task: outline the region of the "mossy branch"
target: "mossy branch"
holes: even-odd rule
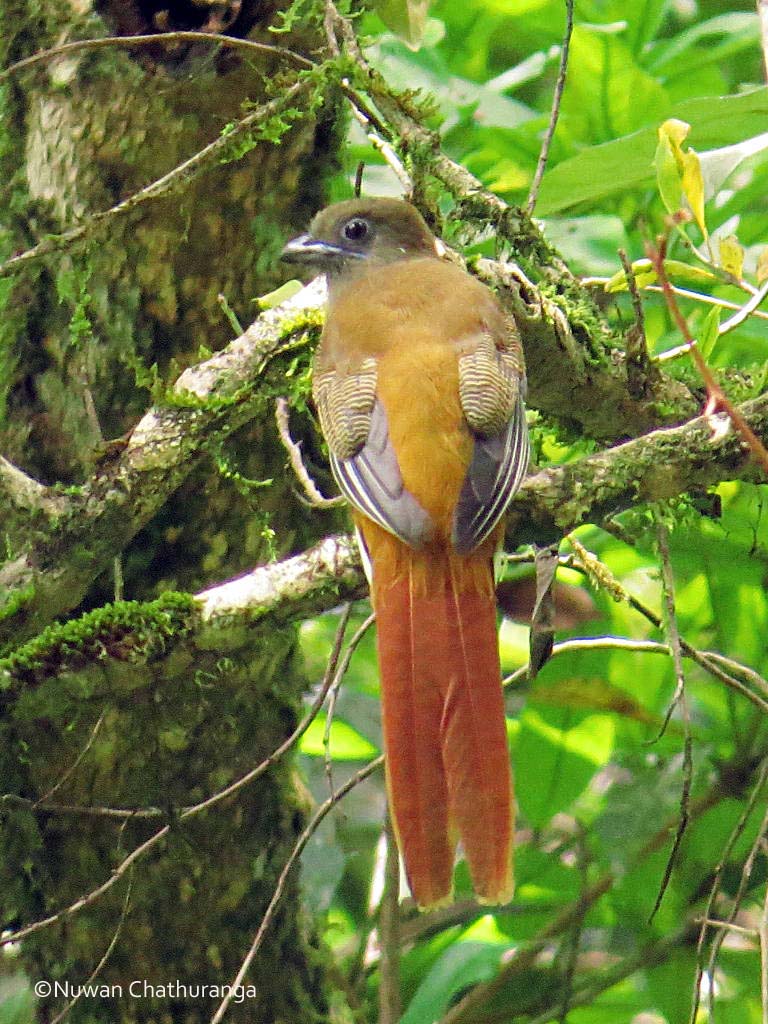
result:
[[[506,534],[509,548],[531,540],[556,539],[583,523],[603,523],[614,515],[642,503],[672,498],[695,488],[703,488],[725,480],[749,477],[756,470],[740,437],[732,430],[713,433],[711,419],[701,416],[679,427],[659,430],[570,464],[543,469],[529,476],[513,502]],[[351,537],[331,536],[299,555],[263,567],[190,598],[176,636],[163,632],[161,654],[152,638],[151,616],[143,625],[148,657],[170,656],[179,642],[201,649],[234,649],[248,642],[254,627],[274,628],[325,611],[344,601],[365,595],[366,587],[356,547]],[[77,634],[83,642],[62,644],[60,632],[72,624],[54,628],[42,648],[36,640],[0,663],[8,684],[13,674],[86,670],[91,664],[100,674],[108,671],[109,659],[103,653],[124,662],[126,648],[122,643],[113,656],[104,637],[117,624],[124,633],[119,604],[103,619],[88,619]],[[739,406],[742,415],[758,435],[768,441],[768,395]],[[132,622],[138,606],[128,601],[125,613]],[[90,631],[99,633],[99,643],[89,642]],[[132,644],[130,661],[142,655]]]
[[[0,566],[0,643],[23,640],[80,603],[91,582],[150,519],[186,477],[208,445],[221,440],[262,411],[277,387],[269,368],[276,356],[305,341],[306,331],[319,325],[324,292],[321,282],[315,282],[288,302],[262,315],[256,323],[218,355],[184,372],[162,405],[152,408],[136,427],[119,457],[105,466],[76,494],[70,496],[41,538]],[[530,405],[580,425],[589,436],[614,438],[647,430],[659,422],[683,419],[696,409],[696,401],[683,385],[662,376],[645,396],[631,397],[626,384],[626,365],[619,353],[595,357],[563,312],[511,264],[482,260],[477,269],[483,278],[497,287],[501,300],[519,324],[529,366]],[[693,486],[702,486],[745,473],[746,457],[732,434],[711,442],[708,421],[699,418],[675,431],[661,431],[571,465],[542,471],[529,479],[513,508],[513,522],[525,524],[524,539],[550,537],[641,501],[676,495]],[[754,429],[765,437],[765,400],[745,404],[745,416],[754,420]]]
[[[325,292],[320,282],[316,282],[280,306],[263,314],[244,334],[215,356],[186,370],[159,404],[152,407],[135,427],[119,456],[101,465],[93,477],[75,493],[58,497],[57,513],[19,551],[9,550],[7,560],[0,564],[0,645],[21,641],[39,631],[58,616],[78,606],[93,580],[112,563],[115,554],[123,549],[185,479],[209,445],[219,442],[252,418],[264,412],[271,394],[284,390],[283,370],[274,360],[306,343],[307,335],[315,329]],[[56,491],[36,492],[40,501],[54,496]]]

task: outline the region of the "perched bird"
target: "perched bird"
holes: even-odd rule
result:
[[[415,208],[402,200],[375,198],[340,202],[318,213],[306,234],[287,243],[282,256],[326,273],[329,287],[327,318],[314,364],[313,393],[335,478],[351,506],[371,586],[376,618],[388,794],[397,838],[414,898],[423,909],[450,899],[456,842],[460,838],[478,898],[494,905],[511,899],[514,820],[512,782],[501,685],[492,561],[503,534],[502,516],[526,472],[529,450],[523,402],[525,387],[524,362],[517,332],[488,289],[461,268],[439,257],[436,240]]]

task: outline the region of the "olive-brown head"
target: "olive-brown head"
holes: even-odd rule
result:
[[[288,242],[281,255],[284,260],[306,265],[326,274],[332,279],[352,275],[371,264],[383,265],[408,258],[437,256],[436,241],[417,209],[405,201],[391,198],[350,199],[330,206],[317,214],[312,221],[308,232]]]

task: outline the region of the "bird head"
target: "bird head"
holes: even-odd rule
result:
[[[435,239],[418,211],[406,201],[390,198],[350,200],[331,205],[318,213],[312,221],[308,232],[289,241],[282,252],[282,260],[301,264],[327,274],[331,280],[349,277],[372,265],[382,265],[414,257],[435,257],[437,252]]]

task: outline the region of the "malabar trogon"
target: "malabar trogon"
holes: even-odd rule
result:
[[[518,331],[487,288],[462,268],[440,256],[436,240],[415,208],[402,200],[375,198],[344,201],[324,209],[313,219],[308,233],[288,242],[283,257],[326,273],[329,287],[327,316],[314,366],[313,394],[337,483],[351,505],[372,589],[381,680],[387,786],[395,829],[413,895],[421,907],[433,907],[451,897],[455,844],[460,840],[479,899],[496,905],[511,899],[513,884],[514,799],[501,684],[492,560],[503,535],[503,514],[526,473],[530,448],[524,411],[525,371]]]

